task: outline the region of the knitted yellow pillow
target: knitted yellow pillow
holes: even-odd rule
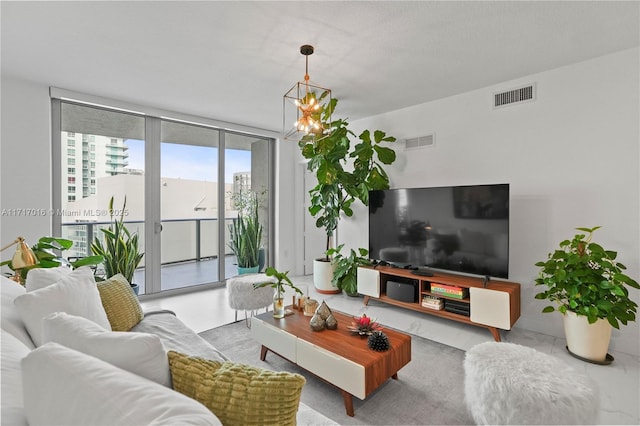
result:
[[[174,390],[195,399],[210,409],[224,425],[295,425],[302,388],[305,383],[305,378],[298,374],[286,372],[276,372],[228,361],[222,362],[187,356],[174,351],[169,351],[168,355]]]
[[[139,302],[129,283],[123,275],[118,274],[108,279],[97,284],[102,303],[113,331],[129,331],[142,320],[144,316]]]

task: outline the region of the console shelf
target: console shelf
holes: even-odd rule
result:
[[[364,302],[366,306],[371,298],[382,302],[412,310],[488,329],[496,341],[501,341],[499,330],[510,330],[520,315],[520,283],[504,281],[490,281],[485,284],[484,279],[480,278],[435,272],[433,276],[424,276],[413,274],[411,270],[389,267],[379,267],[375,268],[362,267],[358,268],[358,292],[365,296]],[[468,290],[469,296],[461,299],[430,291],[432,284],[440,284]],[[437,297],[444,300],[445,308],[449,302],[449,309],[453,310],[456,306],[463,312],[468,311],[468,315],[447,310],[437,310],[422,306],[422,298],[426,295]],[[404,299],[411,290],[409,286],[413,287],[414,296],[411,301],[390,297],[387,293],[387,282],[393,282],[396,287],[399,283],[406,289]]]

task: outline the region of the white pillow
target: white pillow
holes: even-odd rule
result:
[[[44,344],[51,341],[95,357],[118,367],[156,382],[171,388],[171,378],[167,355],[160,338],[156,335],[146,333],[130,332],[113,332],[107,331],[93,322],[84,318],[60,312],[45,317],[42,323]]]
[[[72,271],[68,266],[60,266],[53,268],[36,268],[29,270],[26,279],[25,286],[27,293],[47,286],[57,282],[71,273]]]
[[[0,412],[0,424],[5,425],[28,425],[24,414],[24,407],[22,389],[21,360],[28,355],[31,350],[10,333],[3,329],[1,331],[1,338],[2,350],[0,351],[1,381],[2,408]]]
[[[203,405],[179,393],[98,359],[51,342],[32,351],[22,361],[22,371],[25,413],[29,425],[65,425],[69,426],[126,425],[220,425],[219,420]]]
[[[64,312],[86,318],[96,323],[105,329],[110,331],[111,327],[104,309],[91,269],[87,266],[77,269],[59,281],[44,288],[32,291],[17,297],[14,302],[35,345],[39,346],[43,343],[42,336],[42,319],[49,314],[56,312]]]
[[[10,333],[23,343],[30,349],[36,348],[29,334],[16,306],[14,304],[15,299],[19,296],[25,294],[25,288],[16,282],[0,275],[0,291],[1,295],[0,306],[0,311],[2,314],[2,329]]]

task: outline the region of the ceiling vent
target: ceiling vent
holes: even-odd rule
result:
[[[494,108],[499,108],[519,103],[532,101],[535,100],[535,84],[531,84],[523,87],[507,91],[502,92],[494,93]]]
[[[434,133],[429,135],[421,136],[413,138],[406,139],[405,144],[405,150],[409,150],[421,148],[430,147],[435,145],[435,137]]]

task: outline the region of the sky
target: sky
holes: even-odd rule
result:
[[[161,143],[161,177],[188,179],[212,182],[218,182],[217,176],[218,148],[168,143]],[[233,173],[251,171],[251,151],[226,149],[225,183],[233,183]],[[128,168],[144,170],[144,141],[127,139],[126,143],[129,148]]]

